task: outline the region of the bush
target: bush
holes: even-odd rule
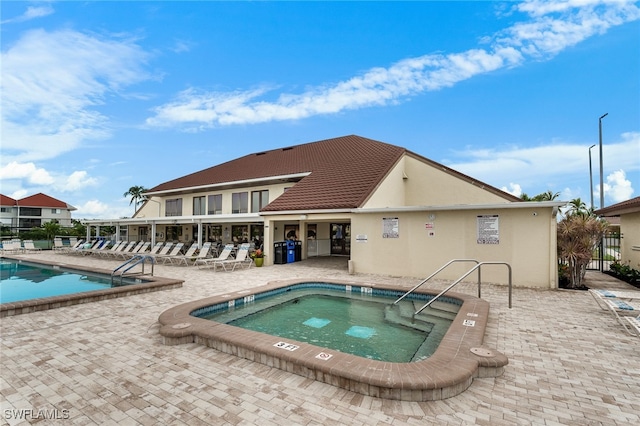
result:
[[[622,264],[616,261],[610,265],[610,275],[612,275],[619,279],[636,286],[640,286],[640,271],[632,268],[627,264]]]

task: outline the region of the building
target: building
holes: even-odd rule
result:
[[[7,196],[0,194],[0,220],[3,227],[10,228],[11,232],[16,233],[30,230],[35,227],[39,227],[46,222],[56,221],[63,227],[72,227],[71,214],[76,208],[64,202],[42,193],[39,193],[34,195],[17,200]]]
[[[351,269],[358,272],[425,277],[452,259],[469,259],[506,262],[512,266],[514,284],[551,288],[557,287],[556,215],[561,202],[527,202],[401,147],[352,135],[255,153],[159,184],[146,193],[148,199],[131,219],[94,220],[86,222],[89,230],[103,226],[116,226],[118,235],[128,239],[159,241],[203,241],[235,242],[251,241],[264,246],[267,266],[278,262],[276,246],[285,240],[297,240],[302,258],[326,255],[348,256]],[[494,265],[482,269],[482,281],[507,283],[509,274],[506,265]],[[454,264],[441,273],[443,278],[457,278],[474,264]]]
[[[635,198],[612,205],[595,211],[594,213],[618,225],[620,232],[620,262],[629,265],[631,268],[640,270],[640,196]]]

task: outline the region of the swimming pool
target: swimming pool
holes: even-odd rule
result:
[[[383,285],[335,281],[316,283],[305,280],[275,281],[251,291],[242,291],[203,299],[176,306],[162,313],[159,318],[162,341],[168,346],[195,342],[234,355],[363,394],[382,398],[417,401],[438,400],[456,395],[468,388],[475,377],[495,377],[501,375],[508,360],[504,355],[483,345],[484,332],[488,321],[489,305],[486,301],[466,294],[448,293],[450,301],[458,305],[458,311],[432,355],[412,362],[393,362],[376,360],[289,338],[241,328],[202,317],[220,312],[235,311],[237,306],[246,305],[250,310],[256,300],[265,299],[287,292],[297,286],[313,287],[338,286],[345,292],[392,296],[403,294],[404,290]],[[417,296],[427,300],[434,295],[426,291],[418,291]]]
[[[246,302],[242,299],[235,301],[232,307],[209,314],[204,309],[192,315],[234,326],[337,350],[370,359],[392,362],[409,362],[424,359],[432,355],[449,326],[459,307],[457,300],[448,298],[448,309],[437,311],[438,315],[421,314],[415,317],[411,314],[416,310],[416,301],[420,307],[428,300],[425,296],[404,300],[397,305],[391,303],[402,294],[374,295],[368,292],[362,292],[362,287],[355,288],[317,283],[306,283],[289,287],[278,294]]]
[[[95,269],[90,271],[70,264],[25,261],[19,258],[11,257],[3,257],[0,261],[0,317],[2,317],[96,301],[182,286],[183,281],[147,276],[142,279],[124,279],[122,287],[118,278],[116,287],[111,285],[111,271],[99,269]]]

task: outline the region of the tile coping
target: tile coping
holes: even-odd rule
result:
[[[408,363],[397,363],[372,360],[309,344],[240,328],[193,316],[194,312],[213,306],[298,284],[315,282],[319,280],[294,279],[274,281],[249,291],[241,291],[202,299],[178,305],[163,312],[158,319],[161,326],[159,332],[165,345],[197,343],[243,358],[366,395],[389,399],[413,401],[441,400],[459,394],[469,387],[475,377],[496,377],[501,375],[508,362],[507,356],[482,345],[489,313],[489,303],[477,297],[459,293],[446,293],[451,298],[458,299],[462,305],[435,353],[427,359]],[[377,284],[367,284],[336,280],[323,280],[323,283],[370,288],[383,291],[398,291],[398,288]],[[428,291],[416,291],[423,295],[436,295]]]

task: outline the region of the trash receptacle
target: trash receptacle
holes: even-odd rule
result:
[[[295,241],[289,240],[286,242],[287,256],[287,263],[291,263],[295,262]]]
[[[295,241],[295,262],[303,260],[302,259],[302,241]]]
[[[274,245],[274,264],[283,264],[287,263],[286,258],[286,242],[282,241],[283,242],[275,242]]]

